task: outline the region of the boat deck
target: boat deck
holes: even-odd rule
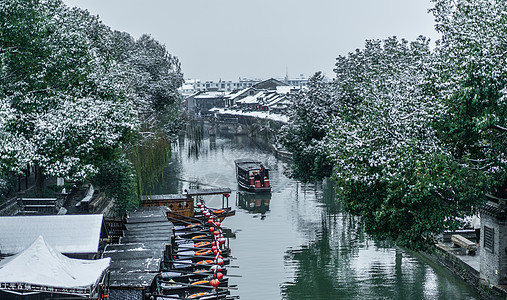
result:
[[[259,164],[262,162],[250,160],[237,160],[235,161],[237,165],[246,170],[255,170],[259,169]]]

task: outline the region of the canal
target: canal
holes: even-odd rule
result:
[[[244,299],[480,299],[476,293],[453,274],[417,254],[396,247],[390,243],[372,240],[363,231],[356,218],[341,211],[330,184],[303,184],[286,176],[287,163],[276,158],[262,139],[255,140],[245,136],[237,136],[221,132],[216,136],[208,136],[206,127],[196,126],[187,128],[187,132],[174,147],[171,161],[165,169],[162,180],[154,187],[153,193],[180,193],[187,187],[211,188],[216,187],[230,187],[233,191],[229,202],[236,211],[236,215],[225,220],[224,226],[231,229],[236,237],[230,239],[233,259],[228,273],[242,276],[230,278],[230,284],[238,286],[230,293]],[[273,190],[271,196],[252,195],[238,190],[235,178],[234,160],[239,158],[254,158],[264,162],[269,169]],[[220,207],[221,198],[205,198],[207,206]]]

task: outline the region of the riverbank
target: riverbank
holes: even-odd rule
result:
[[[451,243],[447,242],[438,242],[429,252],[422,252],[421,255],[429,260],[437,263],[456,275],[470,286],[484,299],[492,300],[507,299],[507,287],[503,286],[485,285],[480,279],[480,249],[477,255],[467,255],[463,249],[453,247]]]

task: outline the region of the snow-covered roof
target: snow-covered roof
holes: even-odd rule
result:
[[[39,216],[12,216],[0,217],[0,253],[5,254],[15,254],[20,252],[27,248],[38,236],[43,236],[45,240],[53,246],[58,251],[62,253],[94,253],[98,252],[100,238],[103,220],[103,214],[94,214],[92,215],[61,215]]]
[[[167,218],[167,212],[170,208],[163,206],[156,206],[152,207],[139,207],[135,210],[127,215],[125,222],[126,230],[124,230],[124,236],[120,238],[119,244],[107,244],[102,257],[111,257],[112,261],[110,269],[110,276],[109,281],[110,287],[119,288],[146,289],[152,282],[154,277],[160,269],[160,265],[164,260],[164,253],[167,244],[171,242],[171,237],[173,233],[173,223],[169,222]]]
[[[224,93],[222,92],[204,92],[206,93],[202,93],[199,95],[194,97],[197,99],[216,98],[225,96],[224,95]]]
[[[90,295],[110,265],[111,259],[107,258],[96,260],[71,259],[63,255],[46,242],[42,236],[38,236],[24,251],[0,261],[0,289],[11,290],[16,290],[16,284],[24,283],[23,291],[39,291],[47,287],[57,289],[53,292],[67,294]]]
[[[264,96],[264,91],[261,91],[256,94],[251,96],[248,96],[242,99],[237,101],[237,103],[250,104],[260,103],[259,102],[259,98]]]
[[[236,99],[236,98],[241,96],[249,90],[252,88],[246,88],[235,92],[231,92],[227,95],[226,96],[227,98],[232,99]]]
[[[216,113],[217,114],[222,114],[240,116],[244,116],[255,117],[261,119],[267,119],[281,122],[286,123],[288,122],[288,117],[285,115],[278,114],[265,112],[266,111],[245,111],[247,112],[232,110],[226,110],[223,108],[213,108],[209,110],[212,111]]]
[[[276,92],[280,94],[286,94],[291,92],[291,89],[295,88],[291,86],[277,86],[276,88]]]
[[[288,103],[290,102],[286,99],[287,98],[279,94],[279,96],[272,99],[271,98],[267,106],[272,106],[277,104]]]

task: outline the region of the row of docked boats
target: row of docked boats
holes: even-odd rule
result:
[[[174,221],[174,233],[167,253],[168,257],[164,261],[161,267],[161,271],[153,281],[151,298],[156,299],[232,299],[236,297],[230,295],[230,290],[235,287],[229,284],[228,268],[231,262],[230,250],[224,234],[220,216],[223,212],[219,209],[210,209],[202,201],[197,203],[199,212],[194,217],[179,221]]]

